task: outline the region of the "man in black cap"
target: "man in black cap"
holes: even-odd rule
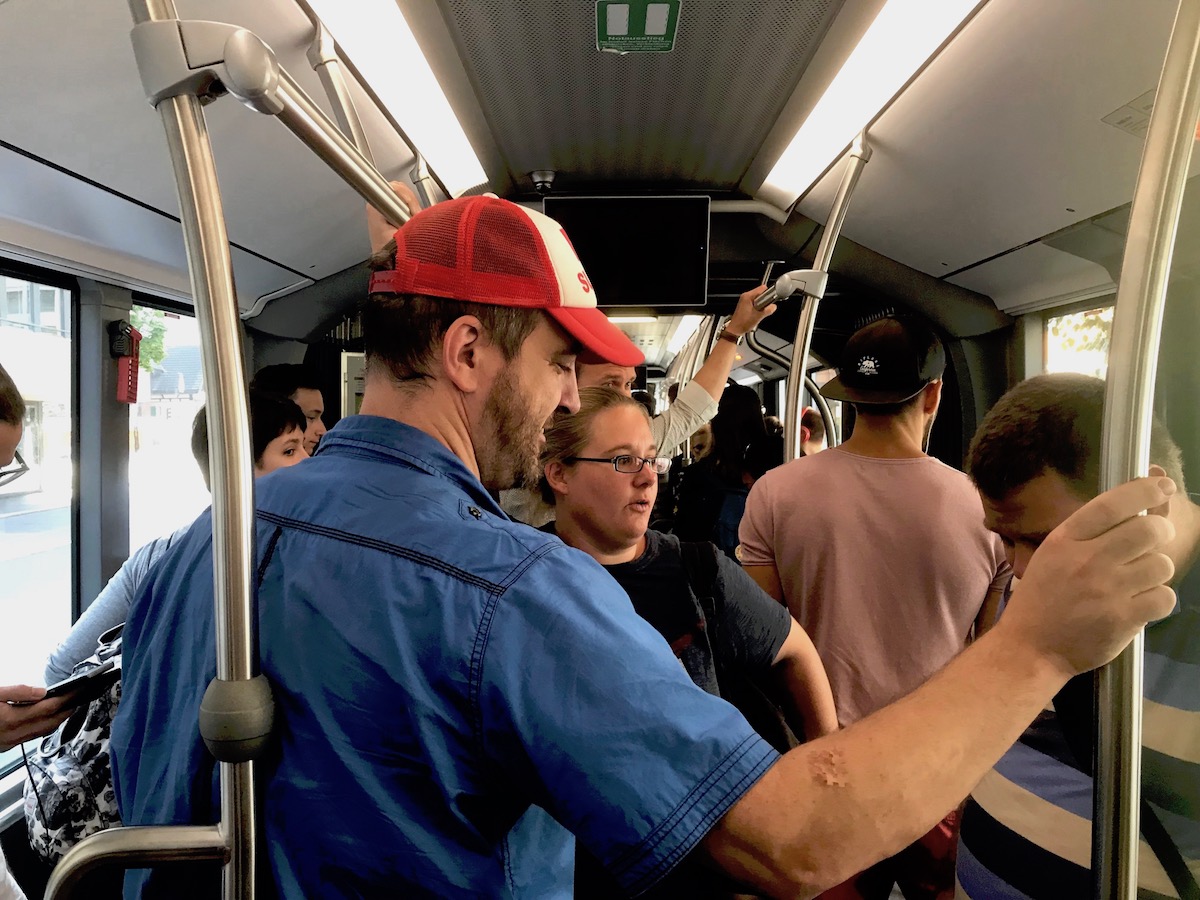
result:
[[[852,436],[840,446],[769,471],[753,487],[740,530],[739,559],[754,579],[792,612],[813,640],[828,671],[841,724],[845,727],[911,692],[942,667],[993,620],[1011,573],[1000,542],[983,527],[983,509],[968,477],[926,454],[925,449],[940,400],[946,353],[932,330],[913,319],[883,318],[855,332],[842,354],[839,376],[821,388],[825,397],[851,403],[857,412]],[[952,896],[957,810],[920,841],[840,887],[838,898],[885,897],[897,881],[909,898]]]

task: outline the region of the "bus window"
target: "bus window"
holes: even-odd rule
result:
[[[18,466],[7,467],[8,477],[0,477],[0,587],[0,684],[41,684],[46,657],[71,624],[73,547],[72,507],[75,461],[73,457],[73,305],[70,291],[0,274],[0,362],[11,375],[26,404],[23,438],[17,450],[27,469],[18,474]],[[12,762],[13,751],[0,755],[0,772]]]
[[[1043,335],[1044,343],[1044,371],[1048,373],[1070,372],[1105,378],[1114,308],[1110,305],[1102,307],[1063,314],[1046,316]]]
[[[198,325],[194,317],[135,304],[131,313],[131,322],[141,334],[138,402],[129,407],[129,518],[130,552],[193,521],[211,502],[202,477],[190,450],[192,421],[205,400]]]

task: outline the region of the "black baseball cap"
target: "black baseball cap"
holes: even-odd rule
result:
[[[918,321],[906,318],[886,317],[861,328],[850,337],[841,355],[839,375],[821,387],[821,394],[826,398],[866,405],[901,403],[914,397],[929,383],[942,377],[946,364],[944,348],[934,332]]]

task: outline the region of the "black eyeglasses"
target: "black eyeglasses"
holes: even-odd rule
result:
[[[567,457],[563,462],[570,463],[584,461],[606,463],[611,464],[616,472],[624,474],[639,474],[646,465],[653,472],[658,475],[666,474],[670,468],[672,460],[666,457],[645,458],[631,455],[620,455],[610,458]]]
[[[10,467],[0,471],[0,487],[3,487],[11,483],[30,470],[29,469],[18,450],[14,455],[14,464]]]

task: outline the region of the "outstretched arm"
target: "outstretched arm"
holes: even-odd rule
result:
[[[1137,516],[1139,511],[1160,505],[1175,489],[1166,479],[1145,478],[1120,486],[1094,499],[1061,524],[1038,549],[999,624],[915,693],[844,730],[790,751],[747,792],[705,838],[702,847],[725,871],[771,895],[812,896],[908,845],[962,800],[1070,676],[1110,661],[1147,622],[1168,615],[1175,603],[1174,593],[1166,586],[1174,567],[1161,550],[1174,534],[1170,522],[1159,516]]]
[[[691,380],[702,386],[714,400],[719,400],[737,357],[737,346],[728,341],[718,340],[706,361]],[[726,328],[731,334],[739,336],[754,330],[762,320],[774,312],[777,306],[773,303],[761,311],[754,309],[753,302],[766,288],[760,286],[742,294]]]

